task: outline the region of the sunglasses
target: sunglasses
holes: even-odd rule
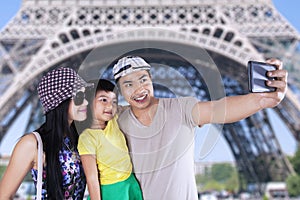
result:
[[[85,93],[81,91],[78,92],[74,95],[72,99],[73,99],[75,105],[77,106],[81,105],[84,101],[85,97]]]

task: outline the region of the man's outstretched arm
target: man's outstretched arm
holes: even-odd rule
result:
[[[275,65],[277,68],[277,70],[267,73],[269,77],[276,77],[276,79],[271,81],[267,81],[268,86],[277,88],[275,92],[255,93],[251,93],[244,95],[225,97],[221,99],[216,101],[198,102],[194,107],[192,113],[194,121],[200,126],[210,123],[230,123],[238,121],[247,117],[265,108],[271,108],[277,106],[283,99],[286,93],[287,89],[287,76],[288,74],[286,70],[283,70],[282,63],[280,60],[275,59],[271,59],[266,61],[267,63]]]

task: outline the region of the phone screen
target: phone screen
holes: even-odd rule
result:
[[[272,92],[276,90],[276,88],[267,86],[266,83],[267,80],[274,80],[274,78],[272,77],[268,77],[266,72],[276,70],[276,67],[272,65],[266,63],[254,61],[250,61],[248,62],[248,66],[249,90],[251,92]]]

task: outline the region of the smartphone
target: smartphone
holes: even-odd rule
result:
[[[267,74],[268,71],[272,71],[277,69],[276,67],[270,64],[265,63],[261,62],[253,61],[249,61],[248,64],[248,79],[249,79],[248,83],[249,91],[254,93],[259,92],[273,92],[277,89],[274,87],[270,87],[266,85],[266,81],[269,80],[274,80],[276,79],[272,77],[268,77]]]

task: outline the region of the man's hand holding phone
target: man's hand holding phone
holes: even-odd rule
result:
[[[267,63],[254,61],[249,61],[248,64],[248,81],[249,91],[254,93],[259,92],[273,92],[277,89],[275,87],[271,87],[267,85],[267,81],[271,81],[276,80],[276,78],[268,76],[268,72],[271,71],[277,70],[276,66]]]
[[[287,84],[287,79],[288,73],[285,69],[284,71],[282,63],[279,59],[272,58],[267,60],[266,62],[249,61],[248,65],[249,85],[249,89],[250,93],[255,94],[256,98],[260,98],[259,105],[263,108],[270,108],[278,105],[283,99],[288,89]]]

